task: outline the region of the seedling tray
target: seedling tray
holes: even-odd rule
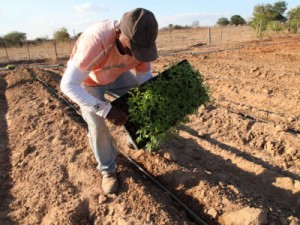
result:
[[[125,125],[125,127],[132,140],[138,149],[143,148],[144,148],[147,143],[150,139],[143,139],[143,141],[137,142],[138,135],[137,134],[137,130],[139,130],[141,125],[133,122],[131,120],[131,116],[129,110],[128,101],[132,96],[133,95],[129,92],[136,93],[136,91],[145,92],[147,87],[148,82],[152,82],[152,85],[156,85],[160,84],[157,82],[162,82],[162,80],[165,81],[170,82],[170,79],[174,78],[177,74],[173,72],[171,75],[170,71],[176,67],[183,65],[188,66],[192,69],[191,66],[187,60],[184,60],[172,66],[164,71],[160,73],[155,77],[149,80],[145,83],[138,87],[138,89],[134,88],[132,89],[126,94],[116,99],[112,102],[112,105],[120,109],[128,115],[128,119]],[[184,86],[179,85],[174,88],[177,90],[175,90],[178,95],[178,97],[180,100],[182,96],[180,96],[181,92],[182,92],[183,88],[188,88],[192,85],[188,83],[184,83],[186,84],[181,84]],[[179,119],[178,118],[166,125],[170,128],[179,120]],[[178,108],[180,109],[180,103],[177,102],[179,101],[174,101],[174,104],[178,104]],[[196,104],[191,107],[195,107],[193,108],[200,106]],[[169,116],[167,115],[162,115],[165,116]],[[166,92],[169,90],[165,90]],[[182,115],[185,116],[187,115]]]

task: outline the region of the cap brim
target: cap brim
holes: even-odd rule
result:
[[[133,56],[138,60],[142,62],[150,62],[155,60],[158,58],[157,47],[156,49],[156,45],[154,42],[153,46],[146,48],[139,45],[137,45],[133,42],[130,42],[130,45]]]

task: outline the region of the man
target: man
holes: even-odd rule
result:
[[[88,125],[88,135],[91,147],[102,175],[102,188],[105,194],[114,193],[118,192],[118,184],[116,175],[115,150],[105,122],[105,118],[116,125],[123,125],[127,119],[127,115],[109,103],[104,101],[104,95],[106,91],[113,93],[118,96],[125,94],[130,88],[135,87],[144,82],[152,77],[151,68],[151,62],[157,58],[157,51],[155,41],[157,37],[158,29],[158,25],[154,15],[148,10],[142,8],[138,8],[124,14],[120,21],[107,20],[99,23],[89,28],[81,34],[74,47],[69,61],[61,82],[61,90],[70,98],[80,106],[83,117]]]

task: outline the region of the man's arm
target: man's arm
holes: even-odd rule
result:
[[[100,100],[94,97],[84,90],[84,89],[81,85],[90,72],[86,71],[83,71],[77,66],[75,61],[71,60],[68,63],[67,68],[62,78],[60,86],[63,93],[67,95],[72,101],[76,102],[79,106],[95,113],[100,116],[105,118],[112,107],[110,103]]]
[[[136,71],[136,78],[139,84],[140,85],[144,83],[153,77],[152,72],[153,71],[149,71],[144,73]]]
[[[153,77],[152,74],[151,63],[149,62],[147,63],[142,63],[140,64],[135,68],[136,72],[136,78],[139,84],[140,85],[144,83]]]

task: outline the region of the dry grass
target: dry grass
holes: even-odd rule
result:
[[[255,34],[254,30],[250,27],[229,27],[223,28],[219,27],[205,28],[196,28],[176,30],[165,30],[160,32],[158,37],[157,44],[159,50],[162,51],[179,50],[183,50],[187,49],[192,46],[198,46],[210,44],[213,45],[218,45],[226,43],[238,42],[242,42],[246,41],[255,40]]]
[[[49,42],[37,45],[29,45],[27,50],[27,46],[20,47],[16,47],[8,48],[7,50],[8,54],[8,58],[10,61],[21,60],[29,60],[29,57],[31,60],[42,59],[55,59],[56,57],[55,48],[53,44],[54,43]],[[63,57],[67,57],[70,55],[74,42],[69,42],[71,43],[57,43],[56,46],[57,53],[57,57],[61,58]],[[7,61],[7,56],[4,48],[0,48],[0,62]],[[29,51],[29,55],[28,53],[28,49]]]
[[[205,28],[202,27],[198,28],[194,28],[174,30],[163,30],[159,32],[157,40],[157,45],[159,53],[161,54],[180,51],[192,51],[191,47],[209,46],[209,47],[225,45],[228,44],[246,42],[256,40],[255,32],[250,26],[245,26],[241,27],[229,27],[223,28],[219,27]],[[8,57],[4,48],[0,48],[0,62],[27,60],[48,59],[65,58],[69,57],[73,47],[74,41],[66,43],[57,43],[56,47],[57,51],[56,55],[53,43],[50,42],[39,45],[28,45],[29,55],[26,46],[16,48],[16,47],[7,49]],[[272,34],[272,37],[279,35]]]

